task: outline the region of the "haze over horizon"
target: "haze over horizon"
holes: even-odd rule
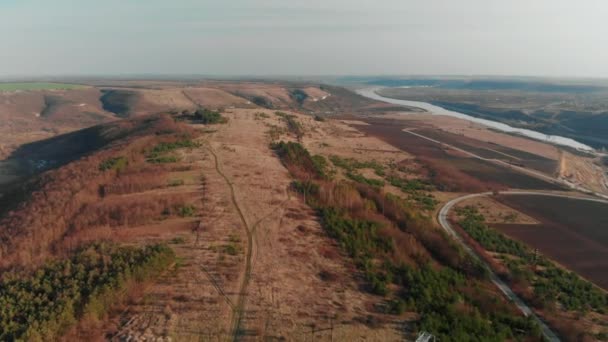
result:
[[[232,75],[320,75],[371,74],[504,75],[608,78],[608,49],[603,45],[608,27],[608,3],[598,0],[585,1],[585,6],[564,0],[545,0],[532,2],[520,0],[506,2],[479,0],[455,2],[443,0],[429,1],[385,0],[380,7],[377,1],[345,0],[290,2],[275,0],[253,1],[238,0],[223,2],[186,0],[169,2],[153,0],[144,2],[111,0],[103,2],[60,0],[50,2],[38,0],[0,0],[0,29],[7,34],[3,35],[0,78],[27,76],[167,74]]]

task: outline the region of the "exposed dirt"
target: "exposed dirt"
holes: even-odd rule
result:
[[[491,130],[484,126],[468,121],[446,116],[412,113],[396,114],[387,115],[384,117],[406,121],[417,122],[424,125],[433,127],[461,136],[480,141],[486,143],[499,145],[526,152],[553,160],[559,160],[559,149],[552,145],[522,137],[502,133]]]
[[[554,260],[604,288],[608,290],[608,231],[604,228],[608,226],[607,204],[553,197],[512,195],[496,197],[499,201],[539,221],[539,225],[501,224],[494,225],[503,232],[536,248]]]
[[[537,178],[519,173],[505,167],[498,166],[490,162],[466,156],[458,152],[423,138],[413,135],[404,133],[402,130],[406,128],[429,128],[424,124],[413,124],[399,120],[383,119],[365,119],[369,125],[363,126],[357,126],[361,131],[384,140],[392,145],[410,153],[418,158],[429,158],[436,168],[450,167],[455,168],[466,175],[475,179],[483,184],[470,191],[490,190],[502,187],[557,190],[561,188],[560,187]]]
[[[559,166],[559,176],[575,184],[582,185],[596,192],[605,194],[608,193],[608,183],[607,183],[605,166],[589,158],[578,156],[564,150],[561,154]]]

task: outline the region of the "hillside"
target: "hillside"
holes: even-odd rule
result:
[[[456,119],[425,114],[372,101],[338,87],[305,84],[210,81],[198,84],[114,82],[104,81],[97,96],[112,88],[111,102],[126,107],[125,118],[112,116],[112,121],[18,146],[0,165],[0,303],[0,339],[103,340],[169,339],[180,341],[213,339],[252,340],[349,340],[392,341],[411,340],[424,330],[444,341],[462,341],[473,335],[489,340],[541,340],[548,330],[563,336],[601,336],[608,296],[584,279],[542,255],[542,267],[530,266],[531,253],[526,245],[503,236],[489,226],[540,224],[545,221],[529,208],[524,211],[494,201],[491,196],[463,205],[447,216],[464,237],[456,241],[437,219],[445,206],[467,194],[487,194],[522,189],[536,193],[575,195],[559,177],[573,181],[588,160],[547,144],[500,133]],[[498,276],[529,306],[530,317],[494,284]],[[262,106],[249,101],[257,96],[265,99]],[[601,209],[589,210],[590,215],[601,215]],[[604,266],[589,265],[585,273]],[[567,247],[577,251],[576,240]]]

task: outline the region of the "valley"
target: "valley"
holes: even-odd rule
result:
[[[347,88],[303,82],[208,80],[81,80],[77,89],[43,89],[0,92],[0,115],[7,123],[0,135],[4,153],[0,168],[0,268],[0,297],[12,290],[11,279],[27,279],[43,268],[71,258],[96,274],[115,266],[126,247],[144,251],[156,245],[163,261],[138,276],[97,280],[107,290],[97,297],[83,291],[62,318],[41,314],[24,320],[14,308],[35,308],[37,301],[9,301],[0,330],[0,337],[17,336],[30,339],[46,334],[60,340],[244,340],[355,340],[388,341],[414,340],[424,330],[443,340],[461,340],[471,334],[497,340],[539,340],[556,336],[596,338],[606,332],[608,296],[604,290],[602,233],[593,223],[603,225],[603,209],[581,200],[575,204],[510,193],[517,191],[585,197],[607,194],[604,170],[595,157],[524,137],[502,133],[474,123],[362,97]],[[524,302],[528,312],[496,285],[494,274]],[[474,200],[463,201],[446,212],[444,206],[469,194],[485,194]],[[442,212],[462,240],[443,230]],[[577,287],[576,302],[566,300],[566,287]],[[563,275],[559,288],[546,287],[555,274]],[[583,249],[589,250],[588,259],[572,258]],[[563,208],[556,219],[549,212],[556,207]],[[525,262],[537,257],[539,268]]]

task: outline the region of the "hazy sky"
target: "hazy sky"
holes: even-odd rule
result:
[[[0,0],[0,77],[15,75],[182,74],[240,75],[403,74],[477,74],[608,77],[608,0],[314,0],[171,0]]]

